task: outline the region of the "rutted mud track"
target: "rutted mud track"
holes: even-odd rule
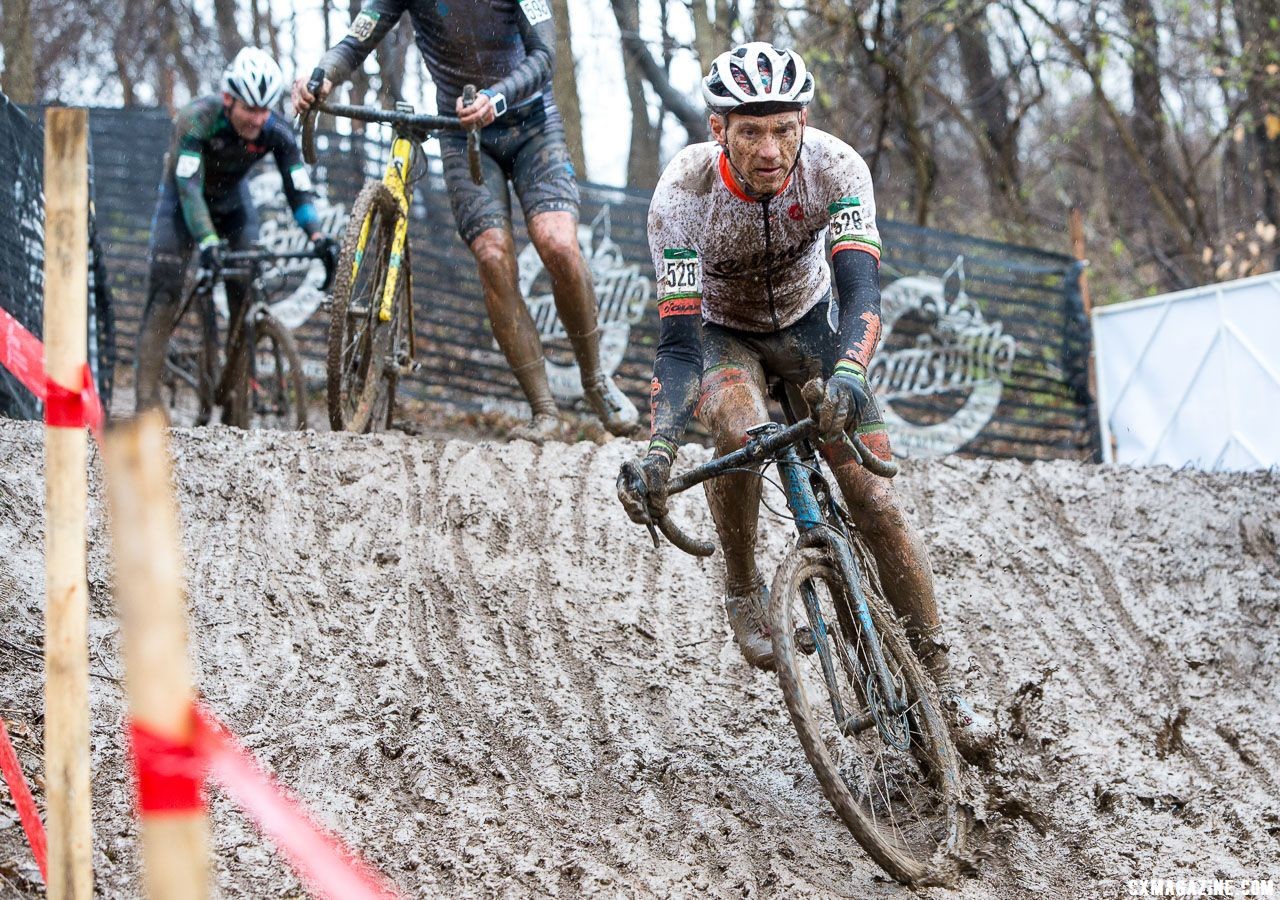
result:
[[[440,443],[405,437],[271,436],[210,429],[174,434],[197,675],[208,702],[313,809],[412,896],[908,896],[883,879],[829,811],[797,745],[772,677],[749,671],[730,642],[718,599],[718,564],[653,549],[612,497],[616,467],[633,446]],[[1280,877],[1280,477],[953,460],[908,466],[901,487],[930,545],[955,656],[973,661],[968,680],[997,707],[1003,740],[994,761],[972,773],[982,822],[975,876],[936,897],[1119,896],[1130,877]],[[0,716],[14,723],[27,771],[39,770],[43,569],[41,431],[32,426],[0,421]],[[138,894],[137,860],[121,740],[121,675],[100,480],[93,476],[90,576],[96,881],[106,897]],[[235,810],[215,797],[216,876],[222,897],[293,895],[299,885]],[[11,807],[0,800],[0,896],[38,893]],[[711,525],[700,496],[678,499],[675,513],[705,536]],[[773,561],[785,550],[786,529],[775,526],[768,552]]]

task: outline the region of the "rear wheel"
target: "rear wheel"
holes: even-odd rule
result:
[[[260,312],[252,325],[252,349],[247,355],[248,371],[245,383],[247,428],[256,429],[288,430],[306,428],[307,410],[305,382],[301,360],[293,336],[285,326],[267,312]]]
[[[397,322],[407,302],[407,253],[402,263],[390,317],[384,321],[380,314],[383,291],[392,268],[392,243],[402,212],[391,190],[382,182],[368,181],[355,201],[342,244],[333,290],[327,360],[327,397],[330,422],[333,429],[360,432],[383,429],[388,418],[395,370]]]
[[[788,709],[806,755],[829,802],[868,854],[892,877],[907,884],[945,883],[954,877],[955,859],[963,848],[969,823],[962,797],[958,757],[933,687],[880,592],[873,559],[854,537],[854,550],[872,619],[893,689],[890,697],[877,678],[873,651],[856,622],[852,596],[833,551],[828,547],[794,549],[779,568],[773,584],[770,617],[778,675]]]

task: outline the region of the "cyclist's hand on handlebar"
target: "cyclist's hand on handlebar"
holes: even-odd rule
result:
[[[487,94],[482,92],[477,94],[475,101],[469,106],[464,106],[462,97],[457,98],[455,109],[461,124],[466,128],[483,127],[494,121],[496,117],[496,111],[490,98]]]
[[[617,489],[619,498],[631,519],[638,524],[650,524],[656,519],[667,515],[667,483],[670,475],[671,463],[666,456],[659,453],[653,453],[640,460],[629,460],[622,465],[617,481]]]
[[[824,438],[831,439],[836,438],[856,427],[872,409],[872,393],[862,366],[843,359],[836,366],[831,378],[827,381],[821,402],[817,410],[819,431]]]
[[[333,82],[326,78],[319,90],[314,93],[308,89],[308,79],[304,76],[299,76],[292,85],[291,94],[292,106],[299,115],[306,112],[315,101],[327,99],[333,88]]]
[[[325,271],[325,281],[321,289],[326,292],[331,286],[336,271],[340,248],[339,242],[334,237],[323,234],[318,234],[312,238],[313,248],[321,260]]]
[[[199,269],[206,271],[215,278],[222,269],[222,255],[225,247],[219,242],[211,242],[200,247],[199,256]]]

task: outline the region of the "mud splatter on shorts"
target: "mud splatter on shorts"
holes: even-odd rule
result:
[[[578,212],[580,197],[576,177],[565,141],[562,120],[554,106],[547,107],[540,98],[525,107],[510,111],[504,117],[481,130],[481,161],[485,184],[476,186],[471,179],[464,134],[449,132],[440,136],[444,175],[459,234],[468,245],[482,232],[490,228],[510,228],[512,208],[508,182],[514,187],[526,219],[543,212],[558,211]]]
[[[712,323],[702,323],[703,372],[700,397],[695,414],[708,426],[717,418],[716,407],[720,402],[732,402],[736,392],[728,389],[750,383],[763,395],[767,376],[775,376],[798,389],[813,378],[827,378],[832,371],[840,353],[839,336],[830,326],[828,318],[830,298],[820,302],[793,325],[776,332],[756,333],[726,328]],[[888,432],[878,405],[873,399],[872,408],[857,429],[867,447],[883,459],[890,456]]]

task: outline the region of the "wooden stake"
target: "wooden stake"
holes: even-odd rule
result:
[[[127,689],[132,719],[160,736],[182,742],[191,739],[193,691],[187,652],[187,618],[182,577],[179,521],[171,486],[171,472],[163,413],[153,410],[137,420],[109,430],[104,451],[116,567],[115,594],[122,627]],[[157,900],[198,899],[207,896],[208,837],[206,815],[202,812],[144,815],[141,827],[148,896]]]
[[[45,728],[45,775],[49,846],[47,894],[51,900],[88,900],[92,895],[86,566],[87,438],[84,428],[47,427],[45,434],[46,513]],[[77,390],[81,386],[87,339],[87,225],[89,204],[87,180],[87,110],[62,108],[47,110],[45,122],[44,189],[46,198],[44,335],[47,375],[60,384]]]
[[[1069,227],[1073,256],[1078,260],[1087,260],[1086,253],[1082,211],[1077,207],[1072,207],[1070,212]],[[1087,319],[1091,313],[1091,301],[1086,267],[1080,274],[1080,289],[1083,308]]]

